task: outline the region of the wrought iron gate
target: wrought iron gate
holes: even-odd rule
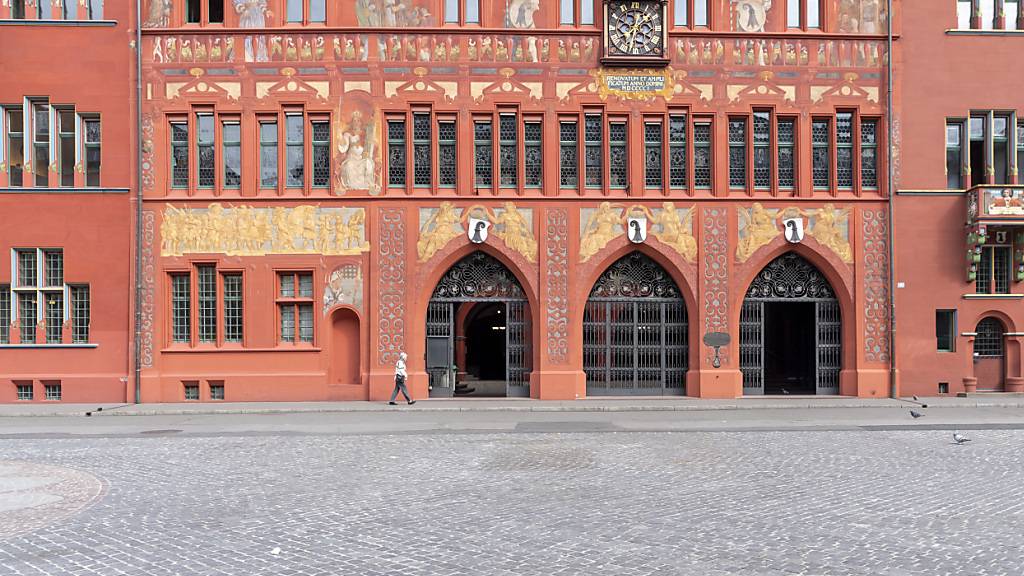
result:
[[[641,253],[634,252],[617,261],[605,271],[595,284],[584,310],[583,335],[584,370],[587,374],[587,395],[680,395],[685,393],[685,382],[688,365],[688,323],[686,307],[677,286],[659,265]]]
[[[532,368],[532,356],[528,302],[520,285],[513,274],[497,260],[482,252],[474,252],[453,265],[440,280],[428,305],[426,324],[426,367],[431,388],[430,397],[451,397],[455,391],[454,325],[457,307],[462,303],[473,302],[504,303],[506,319],[506,364],[506,395],[512,397],[529,396],[529,379]]]
[[[765,318],[765,302],[813,302],[815,306],[815,390],[817,394],[838,394],[841,365],[841,316],[839,304],[829,283],[819,270],[796,253],[791,252],[782,255],[767,265],[751,283],[741,309],[740,322],[740,366],[742,374],[744,395],[764,395],[765,376],[764,372]]]

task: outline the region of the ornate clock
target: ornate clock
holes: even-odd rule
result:
[[[667,0],[604,0],[604,55],[602,59],[603,64],[622,65],[663,66],[668,63],[666,18],[667,14]]]

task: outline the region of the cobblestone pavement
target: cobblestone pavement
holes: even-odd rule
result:
[[[102,479],[104,490],[92,506],[0,541],[0,575],[19,575],[428,575],[616,575],[678,574],[704,576],[728,574],[1017,575],[1024,573],[1024,430],[975,430],[970,444],[954,446],[947,431],[416,434],[361,436],[175,436],[173,430],[143,438],[18,439],[0,443],[0,464],[60,466]],[[17,529],[18,517],[0,510],[0,533]]]

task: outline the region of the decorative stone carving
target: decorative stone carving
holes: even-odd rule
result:
[[[692,220],[693,208],[677,209],[674,202],[664,202],[661,209],[651,210],[645,206],[635,205],[626,212],[631,213],[637,210],[641,210],[653,225],[653,233],[656,238],[680,254],[686,262],[692,263],[696,260],[697,250],[696,240],[692,234]]]
[[[142,297],[140,305],[141,311],[141,326],[140,363],[143,368],[149,368],[153,366],[153,351],[154,347],[153,334],[155,303],[155,262],[154,254],[155,232],[155,214],[152,210],[143,211],[142,226],[142,247],[140,256],[142,261]]]
[[[780,232],[777,220],[779,209],[765,209],[761,203],[754,203],[750,209],[740,208],[736,210],[739,223],[738,230],[738,241],[736,251],[736,261],[744,262],[761,247],[771,242]]]
[[[547,210],[546,219],[546,256],[547,268],[545,274],[547,281],[546,305],[547,319],[547,356],[552,364],[563,365],[568,363],[568,227],[566,210],[559,208]]]
[[[461,222],[461,210],[454,207],[452,202],[442,202],[438,209],[420,209],[420,225],[419,238],[417,242],[417,254],[419,263],[430,259],[435,253],[446,245],[454,238],[459,236],[465,232]]]
[[[873,210],[868,209],[862,212],[862,227],[864,246],[863,264],[865,331],[864,335],[865,359],[872,362],[888,362],[890,345],[888,329],[889,319],[889,299],[887,278],[889,273],[888,254],[888,224],[885,209]]]
[[[585,262],[602,249],[614,238],[624,233],[621,205],[603,201],[597,209],[581,209],[581,222],[585,220],[585,225],[581,226],[580,262]]]
[[[399,208],[381,208],[379,222],[379,239],[377,247],[378,284],[377,293],[379,301],[378,314],[378,365],[385,366],[392,364],[404,349],[405,291],[405,228],[403,210]]]
[[[704,282],[702,299],[705,307],[704,332],[728,332],[729,323],[728,318],[729,283],[727,235],[728,227],[727,208],[703,208]],[[720,360],[724,363],[728,362],[729,347],[722,347],[720,351]],[[714,351],[708,346],[706,360],[709,365],[714,360]]]

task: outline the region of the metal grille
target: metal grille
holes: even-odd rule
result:
[[[578,186],[578,126],[577,122],[560,122],[560,187],[574,188]]]
[[[19,383],[16,385],[17,389],[17,399],[20,401],[29,401],[33,400],[34,396],[33,390],[33,386],[31,382],[27,383]]]
[[[439,281],[432,295],[432,299],[456,299],[469,300],[481,298],[488,299],[526,299],[517,279],[506,267],[492,257],[482,252],[475,252],[453,265]]]
[[[413,114],[413,169],[415,186],[430,186],[432,182],[431,135],[431,123],[430,114]]]
[[[645,145],[645,183],[648,188],[662,188],[662,166],[663,162],[662,153],[662,125],[659,123],[647,123],[644,125]]]
[[[454,187],[456,184],[457,170],[456,149],[456,125],[454,121],[438,122],[438,177],[440,186],[449,187]]]
[[[746,163],[747,159],[746,148],[746,128],[747,124],[745,119],[730,119],[728,127],[729,141],[729,182],[731,187],[742,188],[746,188]]]
[[[304,153],[304,136],[303,117],[299,115],[287,115],[286,120],[286,186],[300,188],[304,186],[304,170],[305,166]]]
[[[599,115],[586,115],[584,129],[585,179],[586,187],[598,187],[602,186],[603,177],[602,162],[603,132],[603,117]]]
[[[475,155],[475,182],[477,187],[491,187],[493,184],[493,154],[492,123],[489,121],[477,121],[474,125]]]
[[[62,397],[62,391],[60,383],[47,383],[44,385],[45,395],[45,399],[49,401],[60,401]]]
[[[837,186],[844,188],[851,188],[853,184],[853,113],[845,112],[836,114],[836,135],[837,151],[836,158]]]
[[[710,188],[712,180],[712,155],[711,148],[712,138],[711,123],[695,123],[693,127],[694,131],[694,185],[699,188]]]
[[[184,399],[191,401],[199,400],[199,384],[195,380],[190,382],[186,382],[183,384],[184,390]]]
[[[303,304],[298,306],[299,314],[299,341],[309,343],[313,342],[313,308],[312,304]]]
[[[816,334],[817,354],[816,390],[817,394],[839,394],[839,378],[841,367],[841,317],[839,303],[835,300],[816,302],[816,314],[817,330]]]
[[[197,133],[198,187],[214,187],[216,171],[214,141],[214,120],[212,114],[197,114]]]
[[[72,334],[72,342],[77,343],[85,343],[89,341],[90,318],[90,291],[88,285],[70,286],[71,306]]]
[[[9,285],[0,285],[0,344],[10,344],[11,305],[11,293]]]
[[[230,188],[239,188],[241,180],[241,156],[240,127],[238,122],[224,122],[222,125],[222,150],[224,165],[223,177],[224,179],[224,186]]]
[[[323,188],[328,186],[330,179],[330,134],[329,123],[325,121],[316,121],[311,123],[312,133],[312,159],[313,187]]]
[[[758,188],[768,188],[771,184],[770,112],[754,112],[753,121],[754,186]]]
[[[210,400],[225,400],[225,386],[222,381],[209,381]]]
[[[388,121],[388,180],[389,186],[405,186],[406,180],[406,166],[405,121]]]
[[[812,123],[812,174],[814,187],[819,188],[828,188],[830,185],[830,161],[831,151],[829,123],[827,120],[814,120]]]
[[[63,292],[52,291],[42,293],[45,303],[46,343],[61,343],[63,335],[64,305],[64,296]]]
[[[877,188],[878,184],[877,179],[877,120],[861,120],[861,183],[864,188]]]
[[[20,325],[20,338],[22,343],[36,343],[36,325],[38,320],[37,311],[37,295],[35,292],[17,293],[18,305],[18,318]]]
[[[529,397],[529,378],[531,365],[529,335],[529,318],[527,302],[524,300],[506,301],[507,316],[506,321],[506,367],[507,395],[511,397]]]
[[[669,183],[671,188],[687,188],[687,125],[686,115],[675,115],[669,117]]]
[[[277,122],[260,122],[260,182],[261,188],[268,189],[273,189],[278,187],[278,127]]]
[[[63,253],[59,250],[46,250],[43,252],[45,265],[45,286],[63,286],[64,282],[63,271]]]
[[[198,286],[198,326],[199,332],[198,337],[200,342],[216,342],[217,336],[217,305],[216,282],[216,271],[214,266],[197,266]]]
[[[499,133],[500,185],[504,187],[513,187],[518,185],[518,153],[517,116],[509,114],[501,114],[499,125]]]
[[[542,183],[542,125],[538,122],[526,122],[524,125],[524,156],[525,186],[530,187],[540,187]]]
[[[785,120],[778,120],[777,124],[778,168],[778,184],[780,188],[793,188],[795,184],[794,153],[795,135],[795,120],[787,119]]]
[[[584,310],[583,333],[584,370],[587,375],[588,395],[651,394],[685,394],[685,378],[688,367],[688,322],[686,308],[678,288],[665,271],[647,256],[635,251],[611,265],[595,283]]]
[[[177,274],[172,276],[172,342],[190,342],[190,319],[191,315],[190,308],[190,278],[188,274]]]
[[[17,250],[18,260],[18,274],[17,285],[20,287],[37,287],[38,283],[37,254],[36,250]]]
[[[280,341],[288,343],[295,341],[295,306],[290,304],[280,305]]]
[[[743,382],[743,394],[748,395],[762,395],[764,391],[764,350],[763,346],[764,334],[764,302],[747,299],[742,304],[740,319],[740,366]]]
[[[979,357],[1000,358],[1004,356],[1004,346],[1003,342],[1004,334],[1004,328],[1000,320],[993,317],[988,317],[981,320],[976,327],[976,334],[974,345],[974,354]]]
[[[454,394],[455,374],[452,368],[453,362],[454,308],[455,304],[451,301],[432,301],[428,305],[426,321],[426,369],[428,376],[430,397],[450,397]]]
[[[609,164],[610,186],[615,187],[626,187],[628,175],[627,164],[627,132],[625,123],[611,123],[609,126]]]
[[[223,302],[224,310],[224,342],[241,342],[243,337],[243,283],[241,274],[223,274],[224,290]]]

